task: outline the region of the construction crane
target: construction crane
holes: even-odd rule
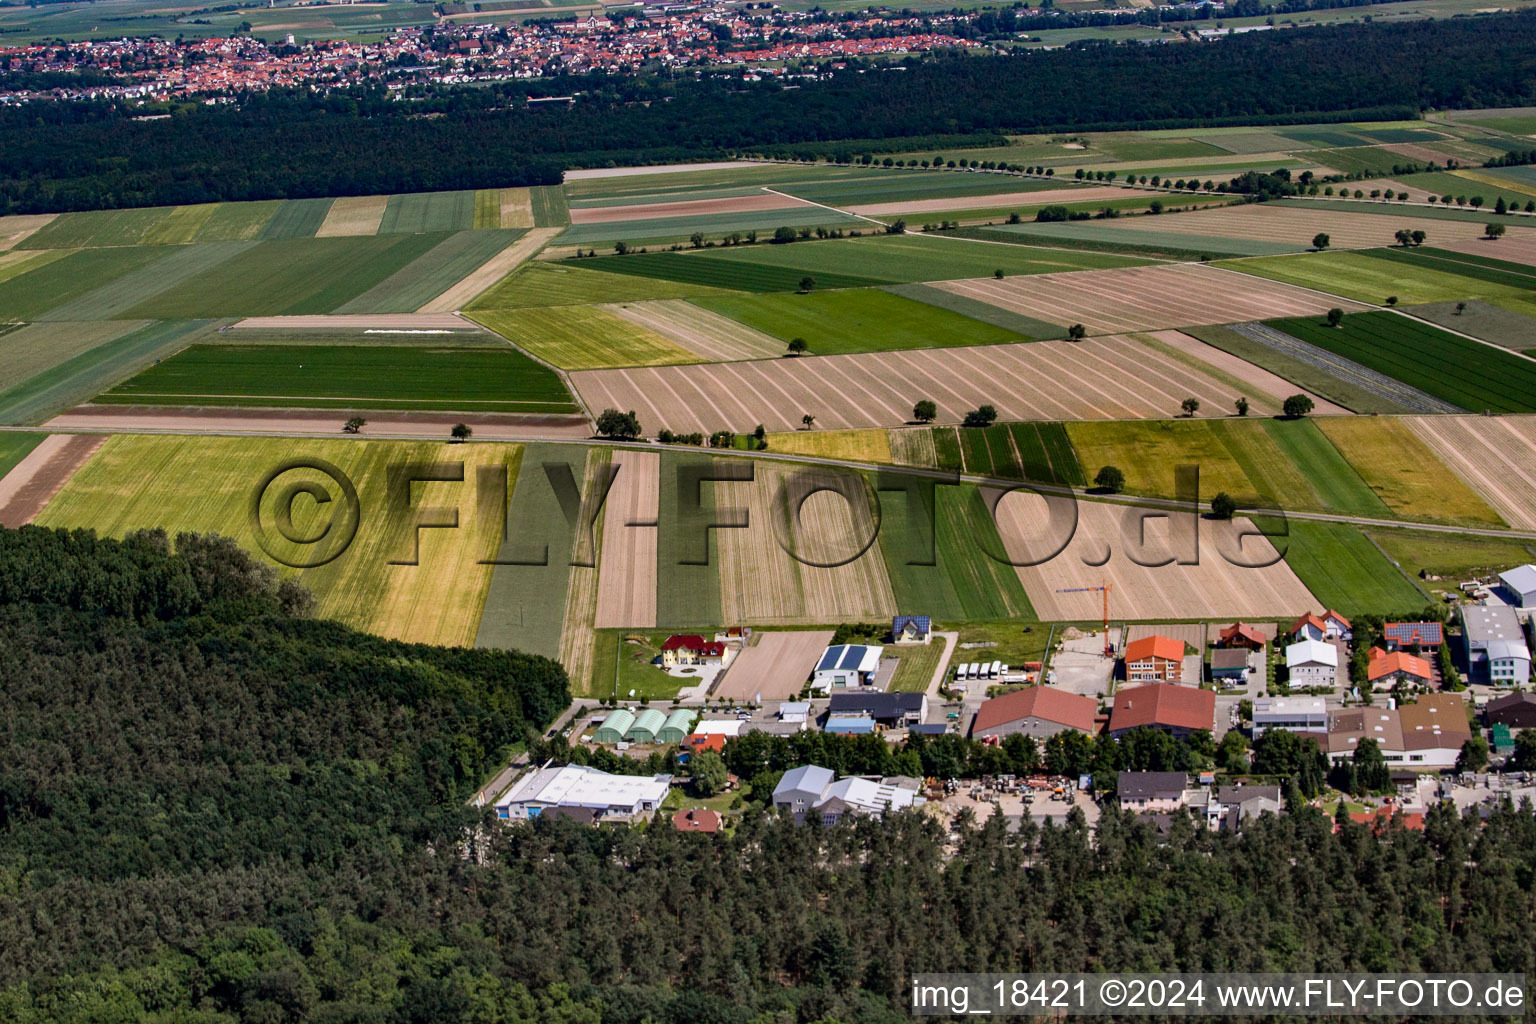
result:
[[[1101,592],[1103,599],[1103,623],[1105,638],[1104,656],[1111,659],[1114,655],[1114,650],[1109,631],[1109,600],[1112,586],[1104,580],[1097,586],[1081,587],[1058,589],[1056,593]]]

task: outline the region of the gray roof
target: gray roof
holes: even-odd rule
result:
[[[1523,633],[1516,612],[1511,608],[1503,606],[1468,605],[1461,605],[1461,612],[1467,644],[1472,649],[1491,650],[1497,644],[1505,642],[1524,647]]]
[[[786,771],[775,788],[774,794],[776,798],[781,792],[798,791],[822,794],[835,778],[835,773],[828,769],[813,765],[805,765]]]
[[[1118,774],[1117,792],[1120,797],[1126,799],[1153,799],[1178,797],[1184,792],[1188,781],[1187,774],[1182,772],[1122,772]]]
[[[855,714],[866,714],[878,719],[886,719],[898,717],[904,714],[918,713],[922,710],[925,694],[916,692],[874,692],[852,692],[834,693],[830,700],[830,713],[835,716]]]
[[[1526,564],[1512,569],[1500,574],[1501,581],[1512,590],[1522,594],[1536,593],[1536,565]]]
[[[1248,664],[1249,652],[1243,648],[1233,648],[1229,649],[1217,649],[1212,652],[1211,665],[1213,670],[1234,669],[1245,668]]]
[[[1218,802],[1228,805],[1238,804],[1252,800],[1266,799],[1277,803],[1281,801],[1281,788],[1276,785],[1224,785],[1217,787],[1216,796]]]

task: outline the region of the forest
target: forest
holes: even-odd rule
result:
[[[753,802],[731,833],[679,834],[659,818],[643,828],[587,828],[551,819],[509,828],[463,802],[511,744],[525,742],[569,701],[564,672],[542,657],[397,644],[309,618],[303,592],[283,585],[224,538],[144,533],[119,541],[29,527],[0,533],[0,987],[0,1019],[21,1024],[145,1021],[157,1024],[736,1024],[885,1024],[903,1020],[907,979],[916,971],[1169,969],[1532,971],[1529,925],[1536,908],[1536,820],[1529,808],[1496,810],[1483,822],[1436,807],[1422,832],[1374,831],[1301,806],[1228,835],[1179,820],[1165,837],[1109,807],[1093,832],[1077,813],[1059,828],[962,817],[952,830],[925,814],[800,827]],[[743,771],[770,771],[794,751],[749,743],[731,758]]]
[[[324,94],[282,90],[244,96],[228,105],[181,104],[165,120],[142,119],[143,109],[105,102],[30,104],[0,111],[0,214],[556,183],[566,168],[698,159],[743,153],[825,155],[850,138],[877,141],[921,135],[1286,123],[1389,116],[1424,109],[1536,104],[1536,12],[1470,18],[1310,27],[1232,36],[1213,42],[1155,46],[1098,44],[984,57],[958,55],[908,62],[902,72],[842,73],[794,88],[720,78],[693,80],[651,76],[555,79],[477,89],[447,89],[401,98],[376,88]],[[528,107],[526,97],[534,93],[578,94],[575,104]]]

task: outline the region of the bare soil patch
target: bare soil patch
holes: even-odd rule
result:
[[[762,632],[755,635],[756,643],[741,650],[717,685],[714,695],[717,699],[732,699],[740,701],[768,701],[792,699],[799,694],[834,635],[832,630]]]
[[[106,437],[91,435],[56,435],[45,438],[0,481],[0,526],[15,528],[30,523],[78,470],[105,443]]]
[[[597,628],[655,627],[657,611],[657,549],[659,502],[660,454],[655,452],[614,451],[613,464],[619,469],[605,505],[602,546],[595,624]]]

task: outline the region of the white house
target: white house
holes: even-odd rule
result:
[[[1536,565],[1527,564],[1512,569],[1500,574],[1499,578],[1512,603],[1518,607],[1527,608],[1536,608]]]
[[[884,647],[859,645],[835,645],[828,647],[812,674],[813,688],[825,693],[833,687],[849,687],[873,684]]]
[[[612,775],[590,767],[575,765],[540,768],[524,776],[496,804],[497,817],[507,820],[530,820],[553,808],[584,810],[592,813],[593,820],[631,820],[655,811],[666,798],[670,788],[671,775],[641,776]]]
[[[1286,662],[1289,674],[1289,686],[1294,687],[1332,687],[1337,684],[1338,652],[1336,647],[1322,640],[1306,639],[1289,645],[1286,649]]]
[[[1323,697],[1298,696],[1292,697],[1260,697],[1253,702],[1252,733],[1255,740],[1268,729],[1282,729],[1292,731],[1326,733],[1328,726],[1326,702]]]

